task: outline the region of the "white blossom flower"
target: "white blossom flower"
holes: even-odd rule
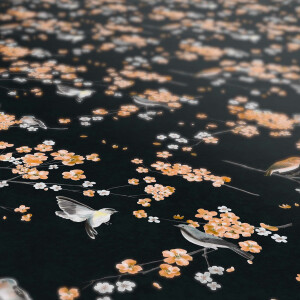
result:
[[[227,206],[219,206],[218,208],[219,212],[226,213],[230,211],[231,211],[231,209],[226,207]]]
[[[197,100],[189,100],[188,103],[192,105],[196,105],[200,102]]]
[[[46,186],[46,184],[42,182],[41,182],[34,184],[33,188],[34,187],[36,189],[44,189]]]
[[[124,95],[120,92],[115,92],[114,95],[114,97],[121,97]]]
[[[169,136],[170,137],[174,139],[176,139],[180,138],[180,135],[176,133],[170,133]]]
[[[231,99],[227,102],[231,105],[238,105],[239,103],[237,100]]]
[[[158,135],[156,138],[160,140],[163,140],[167,138],[167,136],[163,135]]]
[[[275,234],[270,237],[275,240],[275,241],[279,243],[284,242],[282,243],[287,243],[287,237],[285,236],[281,236],[277,234]]]
[[[160,223],[160,221],[158,217],[149,216],[148,218],[148,222],[152,223],[152,222],[156,223]]]
[[[197,139],[202,139],[208,137],[209,137],[212,135],[207,132],[203,132],[205,131],[197,133],[194,137]]]
[[[258,235],[265,236],[267,236],[272,233],[264,228],[260,227],[254,230],[256,231]]]
[[[213,267],[209,267],[208,269],[211,274],[214,274],[223,275],[224,268],[219,266],[211,266]]]
[[[179,138],[175,140],[179,143],[185,143],[185,144],[189,141],[187,139],[183,138]]]
[[[88,122],[81,122],[81,125],[84,126],[90,126],[92,124]]]
[[[110,193],[110,191],[108,190],[98,190],[97,193],[101,196],[108,196]]]
[[[175,144],[171,144],[167,146],[169,149],[177,150],[179,146]]]
[[[58,185],[54,185],[49,188],[52,189],[54,191],[58,191],[62,190],[62,187]]]
[[[97,116],[91,118],[93,119],[91,120],[95,121],[99,121],[103,120],[103,117]]]
[[[250,94],[254,96],[258,96],[262,93],[258,90],[251,90]]]
[[[43,80],[42,82],[45,84],[51,84],[52,82],[52,80]]]
[[[107,296],[103,296],[105,297],[98,298],[95,300],[111,300],[111,298]]]
[[[1,181],[0,184],[0,188],[2,188],[10,185],[7,184],[7,181]]]
[[[189,102],[190,99],[186,97],[182,96],[181,98],[180,96],[180,101],[183,102]]]
[[[212,282],[206,285],[212,290],[218,290],[216,289],[221,288],[221,285],[215,282]]]
[[[52,165],[51,166],[50,164],[49,169],[58,169],[58,165],[54,164]]]
[[[246,109],[251,109],[252,110],[257,108],[258,107],[258,103],[256,102],[248,102],[245,106]]]
[[[118,282],[116,283],[117,289],[120,292],[128,291],[132,291],[133,289],[136,285],[134,282],[128,281],[124,281],[122,282]]]
[[[112,293],[112,292],[114,288],[114,286],[107,282],[101,282],[97,283],[94,287],[94,291],[95,290],[100,293],[103,294],[108,293]]]
[[[82,122],[87,122],[91,120],[91,118],[89,117],[81,117],[78,119]]]
[[[146,113],[150,116],[153,116],[157,114],[157,112],[155,111],[149,111]]]
[[[224,79],[221,79],[217,80],[211,81],[211,85],[216,86],[220,86],[224,84],[225,82],[226,84],[226,80]]]
[[[46,140],[42,143],[45,145],[52,145],[50,146],[55,145],[55,142],[52,140]]]
[[[138,117],[147,121],[152,121],[150,120],[154,119],[149,116],[147,115],[149,114],[144,113],[146,114],[138,114]]]
[[[97,182],[83,181],[85,182],[81,185],[84,187],[91,187]]]
[[[27,130],[30,131],[36,131],[39,129],[36,127],[28,127]]]
[[[201,273],[199,272],[195,274],[195,279],[198,281],[200,281],[200,283],[205,284],[209,282],[212,282],[212,277],[211,279],[210,274],[209,272]]]

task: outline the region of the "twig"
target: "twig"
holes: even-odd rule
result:
[[[111,278],[116,278],[121,276],[119,275],[111,275],[113,276],[108,276],[97,279],[95,279],[87,282],[90,283],[83,288],[84,289],[85,289],[89,286],[98,281]],[[126,276],[128,275],[132,276],[142,274],[144,275],[149,273],[160,268],[160,266],[156,267],[155,267],[148,270],[143,271],[133,274],[126,274]],[[204,251],[204,248],[200,249],[187,253],[188,255],[192,255],[191,256]],[[144,265],[158,262],[162,262],[165,260],[163,259],[161,260],[152,261],[150,262],[141,264],[139,265]],[[210,252],[212,252],[211,250]]]
[[[284,228],[292,227],[293,225],[294,224],[290,223],[289,224],[277,226],[274,226],[281,229]]]
[[[247,169],[252,170],[259,172],[265,173],[267,171],[259,169],[247,166],[248,165],[241,164],[234,162],[226,160],[224,160],[222,161],[233,165],[234,165],[242,167]],[[274,173],[271,175],[283,178],[299,183],[300,182],[287,176],[282,175],[275,173]]]
[[[244,190],[230,185],[224,184],[224,186],[231,188],[236,190],[241,191],[248,194],[256,196],[260,196],[261,195],[257,194]]]

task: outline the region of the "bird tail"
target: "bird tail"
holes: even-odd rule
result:
[[[95,237],[98,233],[88,222],[87,220],[85,223],[85,228],[88,235],[91,239],[95,239]]]
[[[273,170],[268,169],[267,171],[266,169],[265,176],[271,176],[273,172],[271,171]]]
[[[231,250],[247,259],[248,260],[253,260],[254,258],[254,256],[242,250],[237,247],[234,247],[230,248]]]

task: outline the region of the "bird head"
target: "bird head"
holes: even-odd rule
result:
[[[10,278],[3,278],[1,279],[0,280],[0,288],[11,286],[13,286],[17,285],[17,283],[14,279]]]
[[[27,292],[22,289],[18,284],[17,281],[11,278],[4,278],[0,279],[0,299],[11,299],[18,300],[16,299],[32,300]]]
[[[101,210],[101,211],[111,215],[118,212],[118,211],[112,208],[104,208],[102,209]]]
[[[191,226],[184,224],[180,224],[178,225],[173,225],[176,227],[183,229],[190,228]]]

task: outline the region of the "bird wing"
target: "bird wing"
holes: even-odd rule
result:
[[[36,125],[40,125],[38,126],[44,129],[47,129],[47,125],[46,127],[45,123],[38,119],[34,118],[34,121],[38,124]]]
[[[189,232],[193,234],[194,236],[195,237],[202,240],[203,239],[207,238],[208,239],[222,240],[222,239],[214,235],[208,234],[197,229],[193,227],[189,226],[188,229],[189,230],[185,229],[185,232],[186,230],[189,234]]]
[[[209,243],[221,246],[232,247],[237,247],[236,245],[214,235],[208,234],[198,230],[198,229],[191,227],[190,229],[189,227],[190,234],[191,232],[194,237],[195,238],[201,240],[202,242]]]
[[[84,221],[88,218],[93,214],[95,210],[86,205],[83,204],[73,199],[62,196],[58,196],[56,197],[57,199],[58,205],[63,212],[63,216],[60,214],[56,214],[64,218],[68,218],[76,222]]]
[[[84,207],[93,211],[94,211],[94,209],[85,204],[81,203],[78,201],[68,197],[62,196],[57,196],[56,199],[59,200],[64,200],[72,202],[75,204],[80,205]]]
[[[295,163],[287,161],[288,160],[283,160],[285,161],[280,161],[275,163],[271,165],[269,169],[276,169],[288,167],[295,165]]]
[[[295,169],[298,167],[294,165],[296,164],[287,160],[283,160],[281,161],[276,162],[273,164],[267,169],[265,174],[266,176],[270,176],[274,171],[280,169],[287,168],[295,166]]]
[[[56,211],[55,214],[60,217],[66,219],[72,220],[74,222],[82,222],[86,220],[86,217],[81,217],[77,215],[69,215],[62,211]]]
[[[70,96],[73,96],[78,94],[78,90],[68,86],[64,85],[57,85],[58,92],[59,92],[63,94],[70,94]]]
[[[206,243],[210,243],[213,244],[217,246],[219,245],[220,246],[225,246],[229,248],[236,248],[238,247],[234,244],[224,240],[220,238],[217,238],[216,240],[215,236],[211,235],[213,236],[209,237],[201,238],[201,242],[202,241]]]

